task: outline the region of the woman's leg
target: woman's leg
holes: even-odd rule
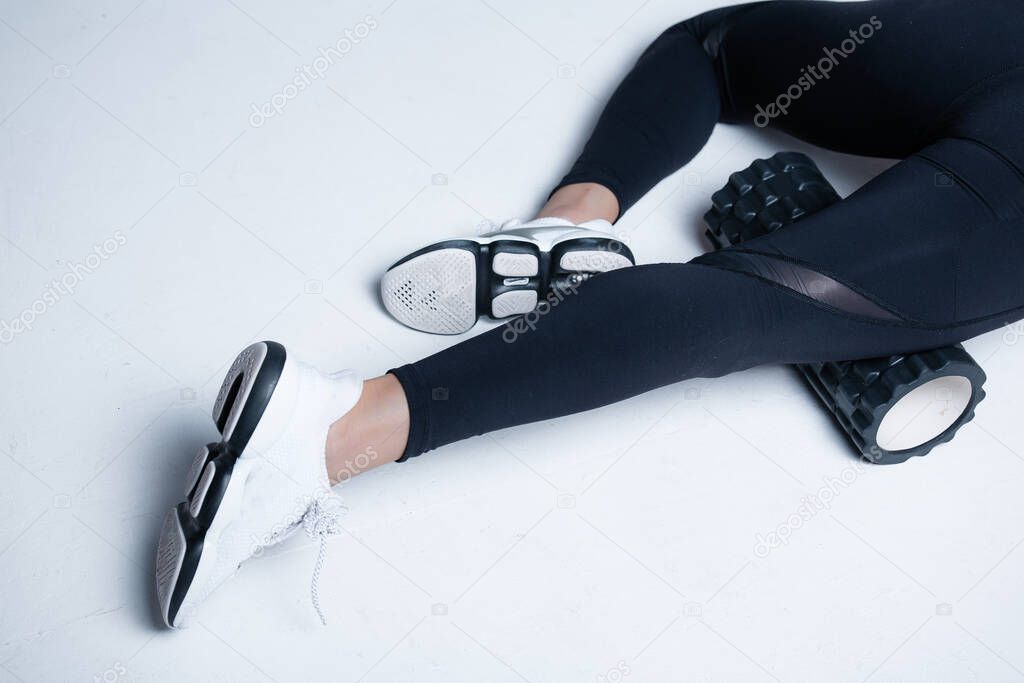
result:
[[[959,341],[1019,317],[1024,294],[1013,269],[1024,253],[1020,235],[1022,177],[1013,160],[983,152],[972,141],[943,141],[891,170],[851,198],[797,225],[724,256],[709,255],[686,265],[645,266],[601,275],[578,290],[556,292],[533,313],[422,361],[393,371],[404,391],[389,383],[389,401],[408,404],[409,428],[403,459],[450,442],[503,427],[580,412],[690,377],[711,377],[766,362],[805,362],[875,356],[924,349]],[[994,2],[981,17],[945,0],[935,3],[761,3],[718,10],[677,25],[658,38],[614,94],[585,149],[542,213],[580,220],[616,217],[660,179],[686,163],[706,140],[716,119],[753,122],[761,110],[773,115],[767,122],[827,146],[872,154],[904,155],[924,143],[933,132],[957,134],[942,124],[952,102],[960,102],[969,121],[971,83],[1017,58],[991,49],[996,44],[980,38],[972,56],[949,68],[948,51],[939,41],[962,30],[1000,32],[1009,6]],[[787,264],[815,273],[880,310],[875,318],[835,306],[759,274]],[[351,453],[367,446],[339,441],[335,453]],[[396,438],[382,460],[399,459]],[[906,80],[908,64],[917,80]],[[397,420],[388,427],[406,432]],[[958,178],[951,186],[936,179]]]
[[[670,30],[651,47],[613,97],[584,153],[551,202],[563,208],[621,213],[658,180],[688,161],[703,143],[720,112],[729,120],[746,120],[763,103],[775,102],[776,117],[766,108],[768,122],[822,144],[863,152],[901,154],[929,145],[839,204],[774,234],[682,264],[651,265],[613,271],[555,291],[532,313],[435,355],[360,385],[352,372],[327,376],[291,357],[279,343],[256,343],[239,354],[223,384],[213,414],[222,438],[199,451],[188,476],[186,499],[169,512],[161,532],[156,573],[161,612],[167,625],[182,626],[209,592],[236,571],[240,563],[300,527],[318,540],[337,530],[338,509],[327,486],[372,465],[411,457],[444,444],[500,428],[587,410],[690,377],[712,377],[766,362],[796,363],[885,355],[942,346],[992,329],[1024,315],[1024,282],[1017,271],[1024,258],[1024,151],[1016,133],[1024,100],[1021,47],[1014,34],[1019,0],[1000,0],[965,6],[957,0],[921,2],[765,3],[711,12]],[[776,96],[799,78],[799,67],[849,31],[852,50],[830,75],[784,105]],[[869,42],[859,27],[873,27],[876,10],[885,32]],[[311,593],[318,607],[316,580],[325,547],[322,542]],[[967,51],[950,55],[950,35]]]
[[[327,472],[331,485],[341,483],[360,473],[381,465],[397,461],[405,452],[409,433],[410,417],[408,403],[401,385],[394,374],[387,374],[364,382],[360,399],[352,409],[332,424],[328,432],[325,452]]]
[[[505,427],[562,416],[615,402],[661,386],[694,377],[713,377],[765,363],[798,363],[882,356],[945,346],[998,327],[1022,316],[1024,293],[1016,267],[1024,258],[1024,219],[998,221],[966,190],[936,186],[934,167],[921,159],[905,161],[867,188],[861,196],[779,232],[779,240],[753,240],[745,250],[729,250],[732,262],[712,255],[690,263],[640,266],[603,275],[532,314],[423,360],[394,371],[405,389],[412,419],[406,458],[453,441]],[[800,279],[813,285],[803,292],[762,275],[763,271],[780,272],[791,266],[801,267]],[[828,252],[833,269],[823,269],[802,256]],[[851,293],[857,305],[843,305],[841,296],[827,301],[819,293],[835,294],[837,287]],[[845,248],[865,220],[878,228],[864,231],[854,251]],[[911,241],[894,246],[892,238],[915,227],[919,234]],[[833,288],[818,292],[812,283],[817,276]],[[975,232],[964,235],[964,224],[978,226]],[[915,194],[921,203],[904,201]]]
[[[717,121],[772,127],[823,147],[849,153],[903,159],[958,127],[979,85],[1024,62],[1024,45],[1016,38],[1022,10],[1017,0],[998,0],[968,7],[959,0],[840,2],[783,0],[734,6],[705,13],[669,28],[647,49],[611,97],[583,151],[561,182],[543,214],[551,215],[552,204],[564,204],[562,193],[578,184],[599,184],[616,196],[619,216],[658,182],[682,167],[701,149]],[[1008,113],[988,123],[991,130],[1013,125]]]
[[[718,88],[711,57],[701,47],[701,34],[734,10],[718,10],[672,27],[649,47],[610,100],[582,156],[539,213],[538,217],[562,218],[577,224],[600,218],[612,222],[658,180],[685,164],[704,145],[720,115]],[[423,412],[411,416],[407,396],[395,373],[368,380],[358,406],[335,423],[329,434],[327,449],[327,468],[333,482],[344,481],[355,474],[424,450],[419,444],[407,449],[411,419],[421,419]],[[447,390],[439,385],[429,399],[441,401]],[[683,81],[683,87],[666,87],[666,77]],[[372,458],[358,456],[372,451]]]
[[[775,234],[683,264],[640,266],[601,275],[578,288],[554,294],[535,312],[392,373],[400,380],[410,416],[406,449],[401,455],[394,439],[385,459],[414,456],[443,444],[501,428],[583,411],[688,378],[716,376],[768,362],[796,363],[880,356],[938,347],[961,341],[1019,318],[1024,304],[1024,285],[1017,272],[1024,255],[1024,181],[1013,167],[966,140],[941,141],[894,167],[848,199]],[[336,453],[356,453],[368,443],[339,445]],[[953,186],[936,182],[938,172],[960,179]],[[403,398],[392,382],[390,398],[401,405]]]
[[[597,219],[614,222],[620,214],[618,198],[606,187],[593,182],[564,185],[553,192],[538,214],[538,218],[561,218],[578,224]]]

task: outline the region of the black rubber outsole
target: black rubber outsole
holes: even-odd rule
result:
[[[185,542],[184,558],[173,587],[165,620],[168,625],[173,625],[193,580],[201,558],[206,537],[222,501],[236,463],[247,445],[269,403],[285,365],[286,351],[284,346],[276,342],[266,341],[267,351],[230,437],[218,443],[208,444],[206,458],[199,469],[200,474],[209,462],[214,462],[214,474],[206,491],[201,507],[193,517],[189,508],[202,478],[197,477],[184,501],[174,507]],[[226,421],[234,408],[240,384],[237,377],[234,386],[215,421],[219,431],[223,431]]]
[[[388,272],[422,255],[445,249],[459,249],[473,253],[476,263],[476,316],[503,317],[494,315],[491,303],[502,294],[518,291],[531,291],[536,293],[539,301],[549,291],[556,288],[569,286],[577,283],[574,279],[581,271],[563,269],[560,264],[564,255],[574,252],[606,252],[623,256],[633,265],[637,262],[630,249],[622,242],[609,238],[579,237],[556,244],[548,252],[531,242],[516,240],[496,240],[485,243],[465,239],[441,241],[412,252],[390,266]],[[493,263],[498,254],[527,254],[536,257],[538,262],[537,274],[529,276],[500,275],[494,272]]]

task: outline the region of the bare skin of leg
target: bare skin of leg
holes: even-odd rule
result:
[[[350,411],[330,426],[326,447],[326,465],[331,484],[341,483],[362,472],[399,459],[404,452],[409,432],[409,411],[404,391],[396,377],[390,374],[365,381],[360,399]]]
[[[410,416],[404,391],[396,378],[389,374],[365,381],[360,399],[354,407],[329,428],[326,447],[326,468],[332,484],[344,482],[358,474],[378,466],[398,460],[405,450],[409,432]],[[619,206],[615,195],[604,186],[592,182],[564,186],[554,193],[539,212],[538,217],[558,217],[577,223],[600,218],[612,222],[618,218]]]
[[[615,195],[607,188],[597,183],[580,183],[564,186],[555,192],[540,211],[537,217],[556,217],[565,219],[577,224],[599,218],[614,222],[619,217],[619,205]]]

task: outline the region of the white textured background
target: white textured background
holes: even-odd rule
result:
[[[33,326],[0,345],[0,681],[636,681],[1011,681],[1024,679],[1023,427],[1019,418],[1022,329],[998,331],[967,345],[989,373],[988,398],[954,443],[902,467],[859,470],[846,442],[792,371],[771,366],[715,381],[692,381],[578,417],[500,432],[361,477],[346,487],[348,533],[332,540],[323,590],[332,625],[320,628],[307,599],[314,548],[297,538],[250,565],[208,602],[193,630],[169,633],[157,627],[151,582],[155,538],[163,512],[177,500],[194,449],[215,435],[207,413],[227,362],[251,339],[277,338],[328,370],[351,366],[375,374],[453,343],[405,329],[385,316],[375,294],[377,277],[393,260],[426,243],[474,230],[480,220],[529,215],[570,162],[607,94],[646,44],[662,29],[713,4],[681,1],[407,0],[270,2],[257,0],[0,1],[0,321],[36,307]],[[721,127],[692,165],[658,187],[617,226],[643,262],[686,260],[705,249],[699,217],[729,173],[781,148],[809,148],[781,137]],[[257,127],[249,117],[325,49],[370,20],[375,26],[318,80]],[[830,478],[851,479],[829,507],[802,524],[785,546],[758,554],[756,536],[777,528]],[[886,165],[815,150],[813,155],[845,195]],[[78,267],[74,292],[47,298],[50,282]],[[123,242],[97,262],[94,250],[118,235]]]

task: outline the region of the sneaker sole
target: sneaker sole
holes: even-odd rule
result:
[[[245,480],[244,471],[245,461],[239,462],[269,404],[285,368],[287,355],[284,346],[275,342],[261,342],[245,348],[233,362],[220,388],[213,411],[213,418],[222,437],[220,442],[206,445],[197,453],[186,479],[185,500],[171,509],[165,517],[159,540],[156,561],[156,592],[161,615],[167,627],[179,628],[187,625],[195,606],[196,590],[201,590],[205,583],[202,576],[213,567],[219,533],[238,517]]]
[[[553,284],[576,274],[594,274],[634,265],[635,259],[627,247],[617,240],[604,237],[574,237],[548,246],[527,238],[496,236],[492,238],[466,239],[443,241],[413,252],[389,268],[381,282],[381,296],[386,309],[398,321],[414,329],[439,334],[458,334],[468,331],[482,315],[503,318],[531,312]]]

